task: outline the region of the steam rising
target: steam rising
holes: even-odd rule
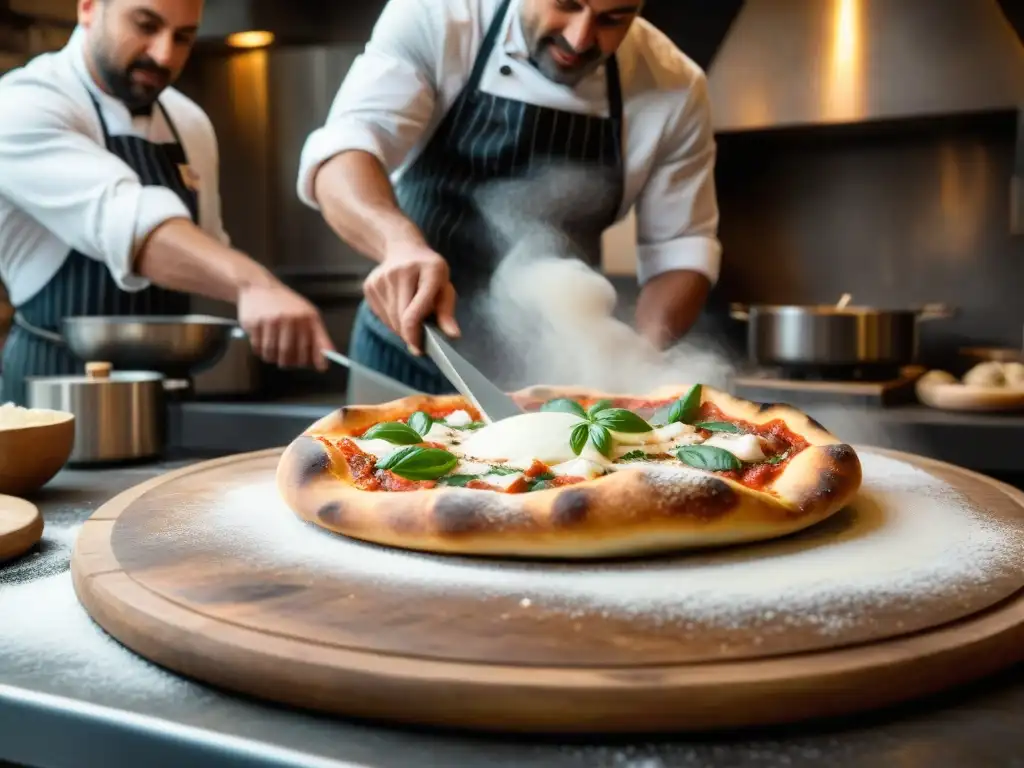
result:
[[[617,203],[618,193],[611,184],[603,183],[599,171],[562,167],[523,181],[497,183],[477,196],[477,202],[491,226],[493,236],[506,245],[506,256],[496,269],[489,290],[475,300],[472,315],[488,330],[489,346],[476,354],[478,364],[506,391],[533,385],[580,386],[612,392],[641,394],[663,385],[687,386],[698,382],[727,392],[740,362],[727,346],[713,338],[689,335],[667,351],[660,351],[614,314],[618,298],[612,282],[584,263],[587,245],[571,235],[581,216],[580,191],[586,189],[589,205],[599,208]],[[910,426],[882,422],[874,406],[830,403],[811,405],[797,402],[795,407],[808,413],[837,437],[862,445],[888,446],[915,441]]]
[[[618,190],[597,170],[562,167],[538,174],[527,180],[495,184],[478,196],[478,203],[499,241],[508,245],[506,255],[497,268],[488,291],[476,300],[473,313],[499,342],[480,363],[501,386],[512,389],[535,384],[584,386],[612,392],[642,393],[664,384],[685,385],[699,382],[724,390],[736,365],[724,347],[710,339],[698,340],[687,338],[666,352],[659,351],[634,329],[614,316],[618,296],[610,281],[583,262],[588,245],[573,236],[588,208],[601,211],[617,204]],[[581,189],[588,199],[580,204]]]

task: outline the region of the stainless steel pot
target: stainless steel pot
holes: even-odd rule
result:
[[[68,463],[76,465],[119,462],[159,457],[164,448],[166,436],[166,412],[163,375],[155,372],[137,371],[112,371],[112,366],[107,362],[87,363],[85,376],[56,376],[26,377],[28,407],[47,408],[74,413],[76,422],[75,441]]]
[[[886,310],[860,306],[814,305],[747,305],[733,304],[731,311],[732,318],[748,322],[748,354],[752,362],[766,366],[897,366],[915,362],[918,353],[919,321],[953,317],[954,311],[945,305],[933,304],[918,309]]]

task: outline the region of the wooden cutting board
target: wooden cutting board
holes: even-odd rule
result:
[[[17,497],[0,495],[0,563],[20,556],[33,547],[41,538],[44,526],[43,519],[36,505]]]
[[[272,492],[278,449],[200,463],[154,479],[113,498],[85,523],[71,560],[76,593],[93,618],[124,645],[158,664],[216,686],[291,705],[339,714],[431,725],[518,731],[588,732],[689,730],[783,723],[865,710],[917,697],[988,674],[1024,658],[1024,574],[1019,566],[1024,532],[1024,494],[980,475],[919,457],[861,447],[866,470],[889,463],[906,469],[866,483],[865,503],[809,531],[779,541],[681,557],[594,564],[552,564],[434,556],[381,548],[336,536],[298,521]],[[805,607],[780,575],[800,579],[801,569],[783,565],[794,557],[805,563],[850,563],[880,577],[878,593],[837,594],[834,606]],[[727,600],[716,608],[707,591],[732,582],[778,605],[741,613]],[[886,507],[885,484],[899,492],[936,499],[913,513]],[[842,578],[826,569],[807,575],[807,589]],[[899,589],[899,569],[916,573],[923,589]],[[941,559],[959,547],[972,560],[959,570]],[[906,484],[907,471],[933,482],[923,494]],[[976,544],[995,530],[989,549]],[[960,494],[971,504],[957,512]],[[933,552],[919,542],[932,536]],[[770,580],[780,574],[777,597]]]

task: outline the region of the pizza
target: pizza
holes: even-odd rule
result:
[[[861,485],[861,464],[855,451],[801,411],[783,404],[757,404],[699,384],[686,387],[662,388],[639,398],[571,388],[534,387],[511,394],[524,413],[486,425],[470,402],[458,395],[412,396],[384,404],[346,406],[316,422],[286,447],[277,467],[276,485],[289,508],[303,520],[352,538],[404,549],[471,555],[567,558],[626,556],[755,541],[787,535],[817,523],[837,512],[853,498]]]

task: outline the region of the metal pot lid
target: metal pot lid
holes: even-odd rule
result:
[[[113,371],[110,362],[90,362],[85,365],[85,375],[45,376],[26,376],[26,382],[53,384],[72,384],[94,386],[113,384],[126,384],[156,382],[162,382],[166,377],[161,373],[149,371]]]

